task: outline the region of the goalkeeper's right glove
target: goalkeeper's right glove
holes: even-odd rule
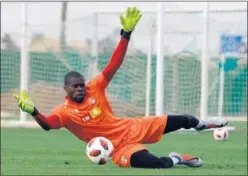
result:
[[[24,89],[23,91],[22,89],[21,94],[20,96],[16,94],[14,94],[14,96],[18,102],[19,106],[22,110],[22,111],[32,114],[30,115],[34,115],[35,109],[34,103],[32,101],[29,97],[26,91]]]
[[[123,30],[126,32],[132,32],[140,19],[142,15],[138,9],[134,7],[130,8],[130,6],[126,11],[125,17],[124,18],[121,14],[120,19],[120,21],[123,27]]]

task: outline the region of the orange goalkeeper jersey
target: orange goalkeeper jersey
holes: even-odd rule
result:
[[[128,118],[116,117],[113,113],[108,100],[105,94],[105,89],[109,83],[105,79],[102,73],[87,83],[86,88],[86,96],[83,102],[79,104],[72,101],[66,96],[64,104],[57,106],[52,112],[52,114],[57,115],[61,122],[61,126],[66,128],[80,139],[86,142],[90,140],[95,137],[102,136],[107,138],[112,141],[113,145],[116,147],[123,141],[127,138],[130,128],[133,123],[134,118]]]

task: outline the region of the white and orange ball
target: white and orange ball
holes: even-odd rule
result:
[[[215,129],[213,133],[213,136],[215,140],[220,141],[227,140],[229,136],[228,130],[225,128],[217,128],[219,129]]]
[[[114,147],[111,141],[104,137],[96,137],[92,139],[88,142],[88,143],[86,147],[86,153],[89,159],[94,163],[99,165],[106,164],[109,159],[111,159],[114,149]]]

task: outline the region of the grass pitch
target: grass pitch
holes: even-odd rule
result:
[[[197,155],[203,159],[203,165],[201,168],[191,168],[181,165],[171,169],[146,169],[124,168],[120,168],[116,166],[111,162],[101,166],[95,165],[90,162],[85,154],[85,144],[65,130],[52,130],[48,132],[38,129],[12,128],[1,128],[1,175],[247,175],[247,126],[246,122],[237,122],[230,125],[236,127],[236,132],[230,132],[228,141],[217,142],[213,140],[212,132],[203,132],[199,133],[191,132],[178,132],[165,135],[160,143],[150,145],[146,145],[151,152],[158,156],[166,156],[169,152],[174,151],[181,153]]]

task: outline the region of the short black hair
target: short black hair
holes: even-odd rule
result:
[[[83,75],[75,71],[71,71],[67,73],[64,78],[64,85],[70,84],[69,83],[69,79],[72,77],[77,77],[75,78],[82,77],[83,77]]]

